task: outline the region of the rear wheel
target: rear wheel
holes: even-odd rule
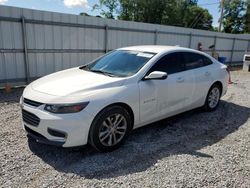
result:
[[[126,137],[131,127],[131,119],[129,113],[123,108],[119,106],[110,106],[112,107],[108,107],[100,112],[96,117],[93,122],[90,129],[89,136],[89,141],[92,146],[98,150],[103,152],[107,151],[111,151],[119,147],[122,143]]]
[[[221,95],[221,88],[219,84],[214,84],[210,89],[207,95],[205,104],[204,106],[205,110],[210,111],[214,111],[218,107]]]

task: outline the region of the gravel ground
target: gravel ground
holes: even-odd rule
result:
[[[158,122],[136,130],[130,135],[124,145],[119,149],[110,153],[99,153],[88,147],[83,149],[66,149],[43,145],[27,139],[25,133],[21,127],[21,116],[18,101],[23,90],[18,89],[9,94],[0,93],[0,187],[250,187],[250,74],[236,71],[231,74],[235,84],[230,85],[227,95],[223,97],[222,101],[217,111],[210,113],[194,110],[175,117]]]

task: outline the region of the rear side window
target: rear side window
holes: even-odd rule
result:
[[[212,61],[207,57],[203,55],[190,52],[186,52],[185,55],[186,60],[185,63],[186,70],[188,70],[198,68],[212,64]]]
[[[175,53],[173,53],[166,55],[156,62],[150,70],[149,72],[158,71],[167,72],[165,73],[171,74],[183,71],[185,67],[184,62],[184,58],[182,54],[183,53],[177,52]]]
[[[212,60],[207,57],[203,56],[204,57],[203,60],[203,64],[204,66],[212,64]]]

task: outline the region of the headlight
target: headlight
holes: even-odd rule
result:
[[[48,112],[61,114],[64,113],[74,113],[79,112],[85,108],[88,104],[90,102],[83,102],[85,103],[71,104],[46,104],[44,110],[48,111]]]

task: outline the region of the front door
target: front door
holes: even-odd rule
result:
[[[190,105],[193,92],[194,88],[194,79],[193,74],[189,71],[186,72],[185,69],[184,58],[181,52],[175,52],[164,56],[158,61],[154,64],[147,74],[149,74],[154,71],[158,71],[167,72],[168,76],[165,80],[145,80],[139,82],[140,94],[140,115],[142,123],[170,116],[175,114],[181,111],[189,105]]]

